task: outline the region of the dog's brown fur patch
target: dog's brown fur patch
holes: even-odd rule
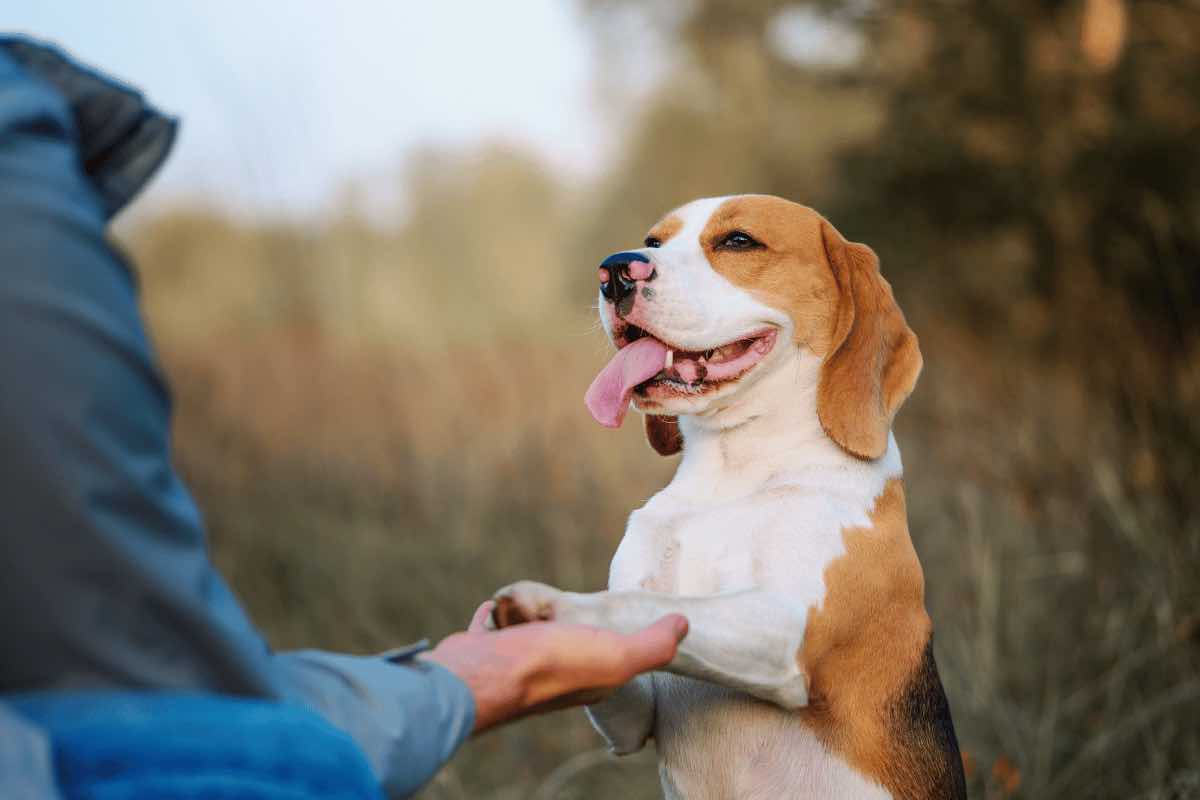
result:
[[[788,312],[794,321],[796,343],[810,348],[819,356],[830,351],[838,299],[838,286],[826,261],[820,225],[824,221],[813,209],[779,198],[755,194],[728,199],[715,210],[700,233],[700,244],[713,269],[763,302]],[[762,248],[746,250],[722,249],[721,242],[733,231],[744,232],[762,244]]]
[[[681,451],[683,444],[683,438],[678,426],[678,419],[674,416],[646,414],[644,418],[645,431],[647,439],[651,447],[659,454],[665,456],[673,455]]]
[[[816,408],[822,425],[828,435],[848,452],[861,458],[876,459],[884,454],[894,416],[914,387],[923,363],[917,339],[894,299],[890,284],[881,276],[877,255],[866,245],[848,242],[827,221],[821,220],[821,231],[828,262],[840,288],[832,352],[823,363]]]
[[[684,226],[684,221],[678,215],[671,213],[655,224],[648,232],[646,238],[653,238],[657,239],[664,244],[677,234]]]
[[[505,595],[496,598],[491,614],[493,622],[497,629],[501,629],[540,620],[549,619],[549,615],[543,616],[536,612],[530,615],[513,597]]]
[[[924,577],[908,533],[902,480],[892,479],[878,499],[868,527],[846,529],[843,533],[847,553],[825,569],[826,595],[820,610],[811,609],[800,661],[810,681],[810,705],[800,713],[827,746],[864,774],[878,781],[898,799],[965,797],[961,766],[948,708],[930,651],[931,624],[924,607]]]

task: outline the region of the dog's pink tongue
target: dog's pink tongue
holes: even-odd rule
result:
[[[615,428],[620,426],[630,403],[632,392],[637,385],[651,378],[663,369],[668,348],[656,339],[645,336],[620,349],[594,380],[586,393],[585,403],[595,419],[604,426]]]

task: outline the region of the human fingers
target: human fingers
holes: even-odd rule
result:
[[[626,668],[631,676],[663,667],[674,658],[679,644],[687,635],[689,627],[688,619],[678,614],[671,614],[661,618],[649,626],[635,633],[623,637],[624,641],[623,661]]]
[[[480,605],[474,613],[468,627],[468,632],[483,632],[488,631],[487,622],[491,615],[495,602],[491,600],[487,600]]]
[[[643,629],[627,635],[588,626],[551,623],[523,626],[504,631],[515,642],[520,638],[522,651],[534,655],[538,666],[529,696],[532,703],[549,709],[573,704],[571,696],[579,692],[611,691],[641,673],[666,666],[673,658],[679,643],[687,633],[689,623],[682,615],[674,614],[664,617]],[[581,702],[596,702],[593,698]]]

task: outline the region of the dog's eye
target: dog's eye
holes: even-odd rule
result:
[[[741,231],[734,231],[725,236],[718,246],[724,248],[742,250],[757,248],[763,245],[747,234]]]
[[[652,236],[647,236],[644,241],[644,246],[648,248],[659,248],[662,244],[661,240],[657,238]]]

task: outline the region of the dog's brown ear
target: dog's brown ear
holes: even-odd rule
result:
[[[677,417],[647,414],[644,416],[646,437],[651,447],[662,456],[671,456],[681,451],[683,443],[683,438],[678,426]]]
[[[874,459],[884,455],[893,418],[914,387],[923,364],[917,338],[896,303],[890,286],[880,273],[878,258],[868,246],[847,241],[829,222],[821,220],[822,236],[826,255],[838,286],[839,296],[834,332],[821,372],[817,398],[817,412],[825,432],[845,450],[859,458]]]

